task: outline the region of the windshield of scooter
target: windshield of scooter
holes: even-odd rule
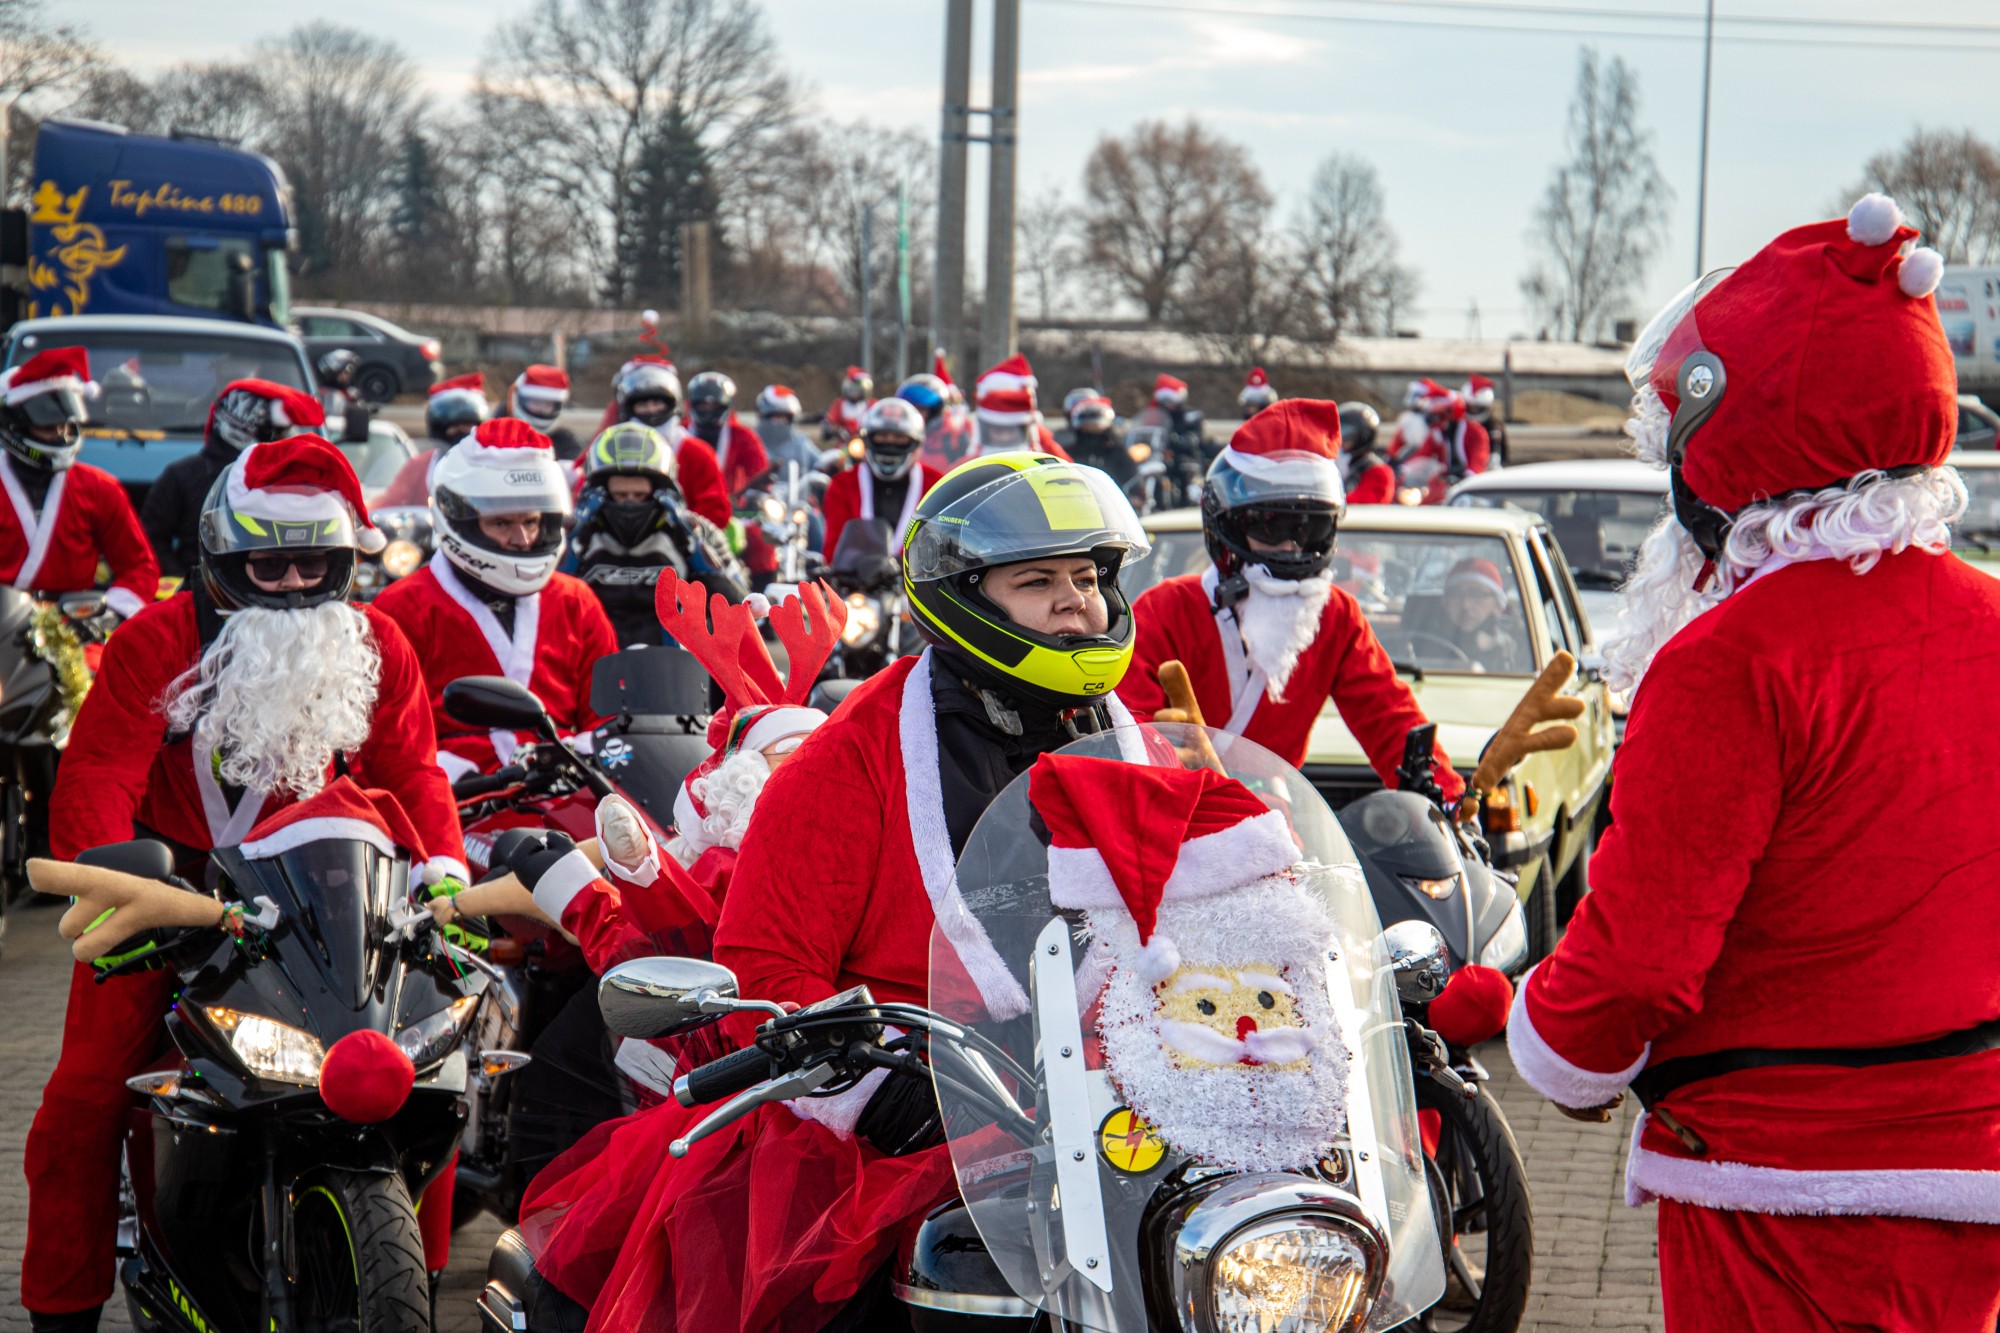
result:
[[[1030,800],[1032,770],[996,797],[969,838],[956,868],[963,908],[941,907],[932,939],[931,1007],[998,1049],[980,1053],[934,1035],[931,1060],[960,1191],[985,1245],[1015,1293],[1076,1326],[1111,1333],[1142,1333],[1150,1327],[1340,1327],[1339,1311],[1372,1299],[1364,1327],[1386,1329],[1432,1305],[1444,1291],[1444,1264],[1427,1188],[1407,1048],[1381,928],[1359,866],[1332,812],[1300,773],[1261,746],[1218,731],[1150,724],[1083,739],[1057,753],[1097,760],[1222,769],[1283,819],[1271,822],[1298,847],[1294,864],[1253,883],[1246,898],[1163,903],[1153,930],[1177,935],[1169,968],[1151,966],[1116,908],[1069,910],[1052,906],[1049,825]],[[1106,837],[1103,867],[1158,855],[1158,839]],[[1174,868],[1213,879],[1235,868],[1189,853]],[[1068,884],[1078,853],[1064,845],[1058,883]],[[1107,807],[1090,820],[1122,818]]]

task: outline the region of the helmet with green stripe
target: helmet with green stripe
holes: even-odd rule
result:
[[[608,475],[645,475],[658,486],[675,481],[675,457],[672,447],[661,432],[637,420],[617,423],[604,430],[592,444],[584,460],[583,469],[588,484],[600,484]]]
[[[919,626],[936,641],[954,650],[1000,688],[1056,707],[1075,706],[1109,693],[1125,675],[1134,647],[1133,616],[1116,580],[1124,562],[1144,557],[1151,549],[1134,511],[1117,485],[1101,471],[1035,452],[981,456],[959,465],[924,494],[904,539],[904,587]],[[983,584],[989,570],[1053,555],[1092,559],[1110,616],[1104,633],[1048,635],[1017,624],[986,593]]]

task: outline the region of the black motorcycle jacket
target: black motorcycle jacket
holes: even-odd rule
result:
[[[684,507],[676,496],[664,492],[638,504],[611,504],[601,486],[586,489],[571,538],[575,575],[589,585],[604,607],[621,645],[661,642],[662,632],[655,608],[655,587],[662,569],[672,568],[678,576],[723,594],[732,604],[742,601],[749,591],[747,575],[729,547],[725,536],[712,522]]]
[[[203,505],[217,477],[239,456],[235,448],[211,432],[197,453],[169,464],[150,488],[140,514],[141,524],[154,550],[163,576],[185,578],[196,570],[200,555],[198,524]]]
[[[1076,462],[1101,469],[1122,486],[1137,475],[1137,467],[1124,443],[1115,432],[1091,433],[1071,431],[1071,438],[1065,445]]]

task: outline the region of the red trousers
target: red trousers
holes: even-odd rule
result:
[[[28,1231],[23,1260],[21,1302],[32,1313],[57,1314],[92,1308],[109,1300],[113,1286],[120,1158],[126,1115],[134,1100],[124,1081],[147,1068],[165,1041],[164,1018],[176,979],[172,972],[143,972],[96,984],[91,967],[78,963],[73,969],[61,1053],[27,1138],[24,1167],[29,1187]],[[427,1268],[441,1270],[448,1260],[452,1173],[449,1169],[424,1193],[427,1206],[420,1213]]]
[[[1658,1207],[1658,1245],[1667,1333],[1712,1333],[1717,1330],[1757,1330],[1761,1333],[1993,1333],[2000,1313],[2000,1226],[1872,1216],[1785,1216],[1717,1210],[1664,1199]]]

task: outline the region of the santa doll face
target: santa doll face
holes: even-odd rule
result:
[[[1309,1041],[1297,1016],[1294,989],[1278,971],[1258,968],[1208,968],[1184,963],[1170,978],[1154,987],[1162,1035],[1180,1067],[1226,1067],[1246,1069],[1268,1064],[1277,1069],[1300,1069]]]

